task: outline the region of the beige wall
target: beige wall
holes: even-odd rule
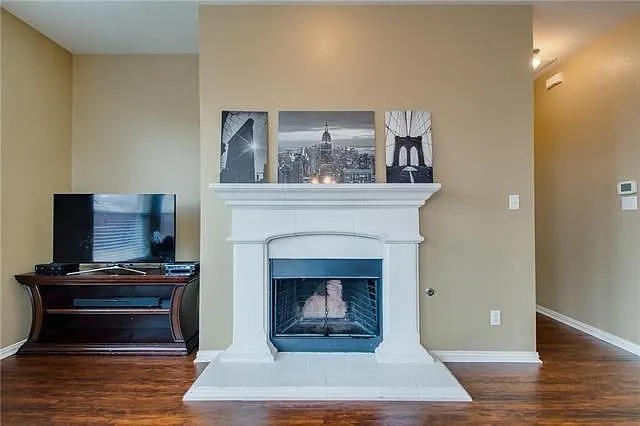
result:
[[[532,43],[531,10],[528,6],[208,6],[200,7],[200,57],[202,233],[201,246],[202,273],[200,350],[224,348],[231,341],[231,250],[228,242],[230,213],[206,186],[218,180],[220,113],[222,109],[268,110],[270,115],[269,171],[275,177],[278,110],[375,110],[379,173],[383,172],[385,109],[427,109],[432,111],[436,181],[443,182],[443,188],[421,211],[422,230],[426,240],[420,247],[421,296],[427,286],[437,289],[435,298],[421,298],[422,341],[430,348],[444,350],[535,350],[534,247],[533,209],[532,86],[529,62]],[[506,210],[508,193],[521,194],[521,210],[513,213]],[[489,309],[502,309],[503,326],[489,327]]]
[[[640,14],[623,25],[605,35],[587,47],[543,74],[535,81],[535,136],[536,186],[537,298],[538,304],[640,345],[640,212],[620,210],[620,198],[616,194],[616,181],[640,178]],[[564,83],[547,92],[544,79],[557,72],[564,72]]]
[[[73,192],[156,192],[177,194],[177,259],[192,260],[199,258],[199,236],[200,204],[198,66],[198,56],[192,55],[79,55],[74,57],[72,186]]]
[[[31,313],[26,291],[12,278],[14,274],[31,271],[34,265],[51,261],[51,229],[52,193],[70,190],[71,118],[72,86],[72,57],[68,52],[8,13],[2,11],[2,149],[1,189],[2,207],[1,239],[2,255],[1,259],[2,323],[1,347],[5,347],[27,337],[30,325]]]

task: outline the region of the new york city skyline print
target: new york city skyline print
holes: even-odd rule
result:
[[[375,132],[373,111],[281,111],[279,115],[278,142],[278,183],[322,183],[326,184],[341,183],[368,183],[375,182]]]

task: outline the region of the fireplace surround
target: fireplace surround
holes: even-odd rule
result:
[[[221,356],[221,362],[273,361],[276,351],[268,337],[268,260],[282,258],[357,259],[365,258],[382,259],[383,280],[382,333],[385,337],[375,351],[378,362],[433,362],[433,358],[420,343],[418,309],[418,244],[424,240],[419,232],[419,207],[440,188],[440,184],[349,184],[327,185],[293,184],[218,184],[213,188],[232,210],[231,235],[228,240],[233,244],[233,343]]]
[[[469,396],[441,362],[436,361],[420,343],[419,322],[418,247],[422,240],[419,223],[419,208],[440,188],[440,184],[211,184],[211,188],[231,208],[231,234],[228,240],[233,245],[233,339],[231,345],[209,364],[185,396],[184,400],[249,399],[381,399],[422,400],[470,400]],[[312,261],[355,262],[362,260],[379,261],[380,277],[365,277],[357,284],[371,286],[367,279],[376,278],[376,313],[379,320],[378,341],[369,348],[358,348],[355,353],[343,348],[329,353],[310,353],[309,348],[284,347],[280,353],[273,344],[274,324],[270,307],[275,293],[271,267],[294,261],[303,269]],[[334,271],[317,278],[327,282],[315,282],[313,290],[301,288],[308,293],[303,301],[297,302],[296,318],[313,317],[318,311],[331,309],[331,318],[347,318],[347,295],[356,283],[341,280],[352,279]],[[322,298],[335,300],[331,307],[322,304]]]

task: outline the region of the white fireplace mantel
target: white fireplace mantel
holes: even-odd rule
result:
[[[209,363],[185,395],[184,400],[350,400],[471,401],[470,397],[444,364],[434,359],[420,342],[419,322],[418,248],[423,239],[420,233],[419,208],[440,188],[440,184],[223,184],[210,184],[211,189],[231,208],[231,233],[229,239],[233,246],[233,340],[230,346]],[[271,283],[269,268],[271,259],[380,259],[382,264],[381,291],[381,342],[373,353],[332,352],[277,352],[269,338],[269,306]]]
[[[420,343],[418,289],[418,245],[423,239],[420,233],[418,209],[440,188],[441,184],[342,184],[324,185],[302,184],[223,184],[209,185],[232,209],[231,235],[229,239],[233,244],[233,343],[221,356],[221,362],[273,362],[275,350],[269,339],[268,320],[269,281],[268,262],[270,258],[381,258],[383,267],[382,286],[382,331],[383,339],[376,351],[377,362],[434,362],[432,358]]]
[[[367,206],[386,207],[420,207],[436,192],[441,188],[441,184],[437,183],[413,184],[315,184],[242,184],[214,183],[209,185],[230,206],[237,208],[245,207],[276,208],[286,208],[290,209],[304,207],[358,208]]]

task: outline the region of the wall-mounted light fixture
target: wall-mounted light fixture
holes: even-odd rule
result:
[[[534,70],[538,68],[542,63],[542,55],[540,51],[541,50],[537,48],[533,50],[533,53],[531,63]]]

